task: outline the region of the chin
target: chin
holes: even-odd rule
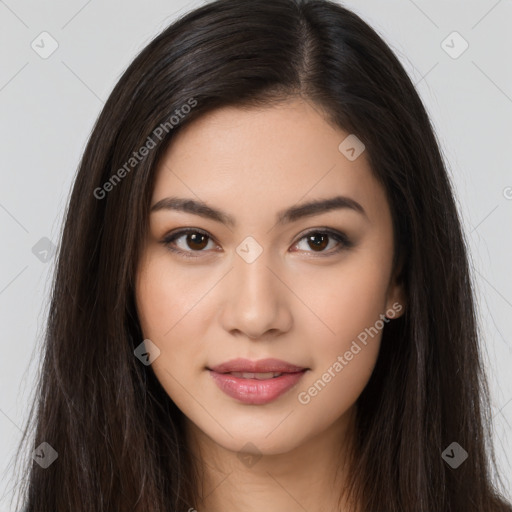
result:
[[[225,422],[226,430],[208,418],[203,420],[207,422],[194,423],[193,430],[200,437],[206,436],[211,441],[223,448],[236,453],[242,452],[257,455],[280,455],[291,451],[301,445],[310,437],[314,436],[315,432],[307,431],[303,422],[301,427],[286,419],[280,426],[280,423],[287,414],[281,414],[277,420],[269,414],[268,421],[256,421],[248,417],[235,419]],[[297,423],[297,417],[293,420]]]

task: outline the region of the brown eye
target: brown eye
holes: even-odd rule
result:
[[[187,257],[195,257],[194,252],[199,253],[203,251],[211,240],[211,237],[206,233],[197,229],[188,229],[186,230],[181,230],[171,234],[165,238],[162,242],[166,248],[167,248],[171,251]]]
[[[321,230],[311,231],[303,236],[295,246],[296,247],[307,252],[314,252],[323,255],[328,255],[337,253],[344,249],[347,249],[353,246],[353,244],[344,233],[339,232],[328,229],[323,229]],[[305,240],[306,244],[301,243]],[[326,250],[329,246],[330,248]]]
[[[185,241],[187,245],[192,249],[197,250],[201,250],[205,248],[207,244],[208,239],[207,235],[200,233],[190,233],[186,235]]]
[[[329,239],[329,236],[325,234],[321,233],[316,233],[318,234],[308,235],[307,237],[309,246],[312,248],[316,251],[317,250],[321,251],[327,247]]]

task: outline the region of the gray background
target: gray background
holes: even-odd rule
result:
[[[175,0],[130,1],[68,0],[39,1],[0,0],[0,142],[1,146],[0,231],[3,249],[0,253],[0,321],[2,336],[2,355],[0,361],[0,511],[7,511],[13,487],[12,464],[33,391],[39,361],[38,351],[45,320],[53,263],[51,243],[57,244],[62,218],[77,164],[95,120],[114,84],[138,51],[178,15],[204,3]],[[365,0],[344,2],[375,28],[395,51],[412,78],[432,118],[455,187],[473,262],[485,359],[490,379],[495,430],[494,438],[499,464],[508,489],[512,489],[512,274],[510,266],[512,211],[512,173],[510,167],[512,96],[511,42],[512,8],[511,0],[452,1],[400,0]],[[59,46],[46,60],[39,55],[51,48],[51,38],[39,35],[46,30]],[[470,46],[462,53],[464,41],[451,34],[456,30]]]

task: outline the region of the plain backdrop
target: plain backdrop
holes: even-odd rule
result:
[[[0,0],[0,236],[3,241],[0,253],[0,319],[2,347],[0,362],[0,511],[10,512],[7,501],[13,492],[12,463],[29,407],[39,365],[38,351],[45,322],[54,259],[51,248],[59,243],[58,236],[74,173],[95,120],[115,83],[136,54],[159,32],[181,14],[204,3],[175,0],[130,1],[112,0],[50,0],[43,3],[35,0]],[[512,243],[512,173],[510,163],[512,104],[512,30],[512,2],[504,0],[443,1],[409,0],[363,0],[343,2],[369,23],[391,46],[412,78],[434,124],[455,189],[474,268],[484,357],[491,387],[494,427],[494,438],[499,466],[508,488],[512,490],[512,273],[510,268]]]

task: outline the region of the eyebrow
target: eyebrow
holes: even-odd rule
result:
[[[276,220],[276,224],[281,225],[293,222],[305,217],[317,215],[335,210],[348,209],[359,213],[368,219],[368,217],[363,207],[355,200],[345,196],[336,196],[331,198],[315,200],[285,209],[277,213]],[[235,227],[237,222],[233,216],[221,210],[212,207],[201,201],[189,198],[167,197],[160,200],[153,205],[150,210],[152,212],[163,210],[174,210],[193,214],[216,221],[228,226]]]

